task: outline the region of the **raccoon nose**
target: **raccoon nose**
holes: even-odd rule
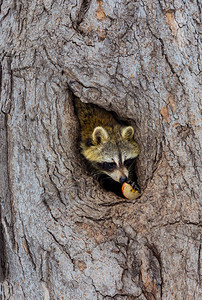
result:
[[[119,181],[122,185],[125,181],[126,183],[127,177],[128,176],[122,176],[119,178]]]

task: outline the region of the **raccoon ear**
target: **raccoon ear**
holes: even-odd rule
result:
[[[128,127],[124,127],[121,132],[123,139],[130,140],[133,138],[134,134],[134,130],[132,126],[126,126]]]
[[[95,128],[92,135],[92,139],[95,144],[99,144],[103,143],[107,141],[109,136],[108,135],[107,131],[103,128],[103,127],[99,126]]]

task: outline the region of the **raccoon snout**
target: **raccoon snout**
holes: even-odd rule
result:
[[[119,182],[122,184],[127,181],[127,176],[122,176],[119,178]]]

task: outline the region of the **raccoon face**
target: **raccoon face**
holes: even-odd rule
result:
[[[114,180],[121,183],[127,181],[129,174],[129,170],[132,166],[135,158],[139,155],[139,147],[137,143],[133,140],[134,134],[134,129],[130,126],[125,127],[117,126],[114,128],[110,128],[96,127],[93,132],[92,136],[90,140],[90,145],[83,147],[83,154],[89,162],[90,161],[94,168],[96,168],[99,173],[104,173],[111,177]]]

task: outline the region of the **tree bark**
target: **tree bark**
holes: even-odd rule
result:
[[[1,207],[0,260],[1,300],[68,299],[117,299],[149,299],[202,299],[201,281],[200,206],[200,92],[199,31],[201,6],[198,0],[164,0],[120,1],[84,0],[80,1],[24,0],[0,0],[1,18],[0,54],[1,58],[0,169]],[[102,189],[88,172],[78,147],[79,129],[72,102],[74,94],[83,101],[96,104],[117,114],[135,127],[135,138],[140,145],[141,152],[137,160],[137,176],[143,194],[135,201],[128,201]]]

